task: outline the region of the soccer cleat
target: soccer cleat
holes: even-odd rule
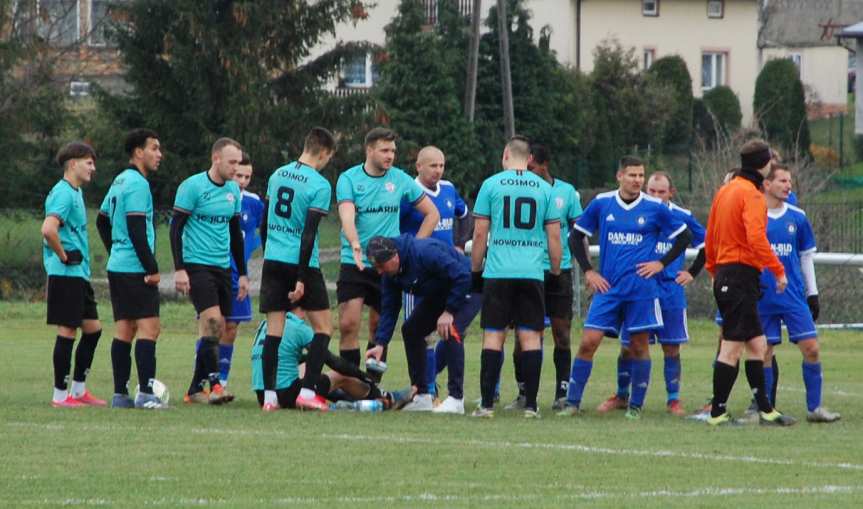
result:
[[[76,408],[88,406],[88,405],[76,399],[69,395],[63,401],[58,401],[52,400],[51,405],[55,408]]]
[[[183,399],[185,403],[190,404],[209,404],[209,398],[207,393],[200,391],[193,394],[185,394]]]
[[[624,410],[628,408],[628,399],[615,394],[609,398],[597,407],[596,411],[601,414],[607,413],[613,410]]]
[[[709,425],[714,427],[718,426],[722,426],[739,424],[739,422],[731,417],[727,412],[720,415],[715,417],[711,416],[707,418],[705,422]]]
[[[712,403],[709,399],[708,401],[699,411],[694,414],[690,415],[686,417],[687,419],[706,422],[710,418],[711,414],[712,407]]]
[[[515,410],[521,410],[525,409],[526,402],[526,398],[523,394],[519,394],[513,401],[505,406],[503,409],[508,411]]]
[[[411,412],[409,411],[424,412],[429,412],[433,410],[432,398],[430,394],[416,394],[411,401],[402,408],[402,411]]]
[[[784,427],[796,424],[797,420],[793,417],[782,414],[774,408],[773,411],[769,413],[759,412],[759,424],[766,426],[780,426]]]
[[[432,410],[433,413],[442,414],[456,414],[463,415],[465,411],[463,399],[457,399],[449,395],[443,402]]]
[[[490,419],[494,417],[494,410],[492,409],[483,408],[482,406],[478,406],[471,415],[471,417],[480,418]]]
[[[829,411],[829,410],[823,407],[819,407],[807,414],[807,421],[811,423],[832,423],[841,419],[841,415],[838,413]]]
[[[85,391],[81,396],[73,398],[86,405],[91,406],[98,406],[103,407],[107,406],[107,402],[95,397],[91,394],[89,390],[85,390]]]
[[[136,397],[134,403],[136,409],[150,409],[155,410],[168,408],[168,406],[159,398],[153,394],[139,392]]]
[[[574,405],[566,404],[562,410],[556,414],[559,417],[574,417],[580,415],[581,412],[579,407]]]
[[[329,408],[327,401],[321,396],[316,394],[313,398],[305,398],[300,395],[298,395],[295,401],[295,408],[302,410],[306,410],[326,412]]]
[[[534,410],[529,408],[525,408],[523,413],[523,417],[526,419],[540,419],[540,415],[538,411],[539,410]]]
[[[134,408],[134,401],[126,394],[114,394],[112,398],[111,407],[114,408]]]
[[[553,412],[554,411],[563,411],[566,406],[566,397],[561,397],[554,400],[551,407]]]
[[[389,402],[389,406],[385,405],[385,409],[401,410],[404,406],[410,402],[414,393],[412,387],[408,387],[399,391],[384,392]]]
[[[639,407],[630,406],[624,415],[626,419],[635,421],[641,419],[642,409]]]
[[[265,403],[262,407],[262,411],[266,413],[273,412],[280,410],[282,408],[277,404],[269,403]]]
[[[229,393],[219,384],[213,384],[211,388],[210,392],[208,396],[208,400],[209,404],[216,405],[220,405],[229,402],[233,400],[233,396]]]
[[[682,417],[686,416],[686,412],[681,404],[680,400],[673,400],[667,403],[667,412],[673,415],[678,417]]]

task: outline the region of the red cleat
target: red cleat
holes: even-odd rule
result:
[[[107,406],[106,400],[102,400],[95,397],[87,390],[82,395],[76,398],[72,398],[79,402],[89,406],[96,406],[103,407]]]
[[[680,400],[673,400],[667,403],[667,411],[668,413],[678,417],[686,417],[686,412],[681,403]]]
[[[622,398],[616,394],[614,394],[609,398],[598,406],[596,410],[599,413],[605,413],[609,412],[613,410],[624,410],[628,408],[628,398]]]
[[[89,406],[81,401],[76,399],[69,395],[65,400],[61,401],[52,401],[51,405],[55,408],[76,408]]]
[[[296,408],[302,410],[308,410],[325,412],[329,410],[329,406],[326,400],[321,396],[316,394],[314,398],[309,399],[298,396],[295,401]]]

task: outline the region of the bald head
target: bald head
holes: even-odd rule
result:
[[[445,157],[443,152],[438,148],[434,146],[426,146],[421,149],[417,156],[416,166],[419,179],[426,188],[436,191],[438,183],[442,178],[445,167]]]

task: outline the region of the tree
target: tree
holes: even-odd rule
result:
[[[706,108],[715,118],[720,128],[722,128],[729,135],[741,127],[742,115],[739,99],[732,89],[726,86],[717,86],[705,93],[702,98]]]
[[[464,115],[461,101],[464,79],[464,65],[468,40],[465,22],[459,15],[454,1],[440,1],[438,8],[438,22],[430,32],[422,29],[426,22],[422,2],[415,0],[402,0],[398,13],[387,27],[386,58],[381,65],[381,78],[376,87],[375,95],[390,125],[400,136],[399,146],[403,167],[410,165],[421,147],[432,144],[437,146],[445,153],[447,161],[447,178],[466,191],[481,182],[483,163],[481,150],[472,125]]]
[[[311,49],[327,34],[333,34],[337,23],[351,19],[358,0],[300,0],[292,2],[277,0],[216,0],[208,3],[194,0],[139,0],[116,5],[123,23],[116,26],[117,43],[127,69],[126,79],[132,88],[128,96],[98,93],[99,105],[105,109],[113,125],[122,130],[145,125],[160,132],[166,156],[153,184],[157,206],[169,207],[176,187],[189,174],[209,167],[209,147],[217,137],[230,136],[241,142],[250,154],[256,167],[267,172],[300,153],[304,133],[313,125],[322,125],[343,134],[342,145],[356,151],[356,130],[368,124],[364,114],[368,100],[361,95],[339,100],[325,91],[324,85],[336,72],[342,59],[371,49],[366,45],[341,45],[311,61]],[[117,132],[111,139],[100,140],[106,145],[117,146]],[[118,153],[114,165],[123,165],[125,157]],[[331,167],[346,155],[343,149]]]
[[[770,141],[779,145],[786,152],[796,152],[803,155],[809,154],[810,138],[807,117],[804,88],[799,76],[799,68],[789,59],[774,59],[765,64],[757,78],[753,103],[755,114],[762,130]]]
[[[693,102],[692,81],[685,61],[678,55],[671,55],[656,60],[648,70],[648,75],[654,78],[658,83],[668,86],[673,92],[673,110],[662,143],[667,147],[676,145],[683,147],[688,146],[692,129]]]

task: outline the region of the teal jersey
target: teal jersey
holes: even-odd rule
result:
[[[310,209],[327,215],[331,203],[332,189],[331,184],[313,168],[299,162],[295,161],[276,170],[269,179],[267,190],[268,205],[267,224],[267,239],[264,256],[266,260],[295,264],[299,262],[301,239],[308,213]],[[309,263],[310,267],[319,268],[318,234],[316,234],[312,253]]]
[[[418,184],[402,170],[395,167],[390,168],[384,175],[377,177],[370,176],[361,164],[343,172],[338,179],[336,189],[337,203],[352,202],[356,208],[355,222],[363,253],[363,263],[370,266],[365,254],[368,241],[375,236],[394,237],[399,236],[400,206],[403,199],[415,206],[425,196]],[[354,259],[350,245],[342,230],[341,237],[341,263],[354,264]]]
[[[191,214],[183,230],[183,264],[199,264],[224,268],[230,268],[230,243],[229,222],[235,216],[239,216],[242,202],[240,189],[237,183],[231,180],[219,185],[213,182],[206,171],[187,177],[178,188],[173,208]]]
[[[146,232],[147,242],[151,252],[155,253],[155,233],[153,223],[153,202],[149,184],[146,178],[141,174],[139,170],[130,168],[125,170],[115,177],[110,188],[101,205],[100,211],[110,219],[112,244],[106,269],[111,272],[126,273],[144,273],[145,271],[135,251],[129,236],[126,218],[130,215],[141,215],[146,217]]]
[[[285,326],[278,352],[278,362],[275,389],[288,389],[299,377],[299,366],[303,351],[312,341],[314,334],[313,329],[303,320],[292,313],[287,313]],[[263,345],[267,332],[266,321],[263,321],[258,329],[252,349],[252,390],[264,390],[262,358]]]
[[[77,250],[82,253],[83,261],[77,265],[65,265],[48,245],[43,239],[43,261],[45,270],[49,276],[58,276],[79,277],[89,280],[90,276],[90,261],[89,244],[87,228],[87,213],[84,203],[82,189],[73,187],[67,180],[62,179],[52,188],[45,201],[45,217],[54,216],[60,221],[59,234],[60,241],[65,251]]]
[[[474,209],[474,216],[490,220],[487,257],[483,274],[483,278],[529,279],[544,280],[543,259],[547,254],[545,225],[559,221],[559,215],[552,202],[552,186],[531,171],[505,170],[486,179],[481,186]]]
[[[555,177],[552,189],[552,197],[551,202],[560,219],[561,241],[562,250],[561,269],[567,270],[572,268],[572,257],[568,243],[569,227],[570,223],[579,217],[583,211],[580,201],[580,195],[571,184],[556,178]],[[543,262],[543,267],[544,271],[550,270],[550,259],[546,250]]]

